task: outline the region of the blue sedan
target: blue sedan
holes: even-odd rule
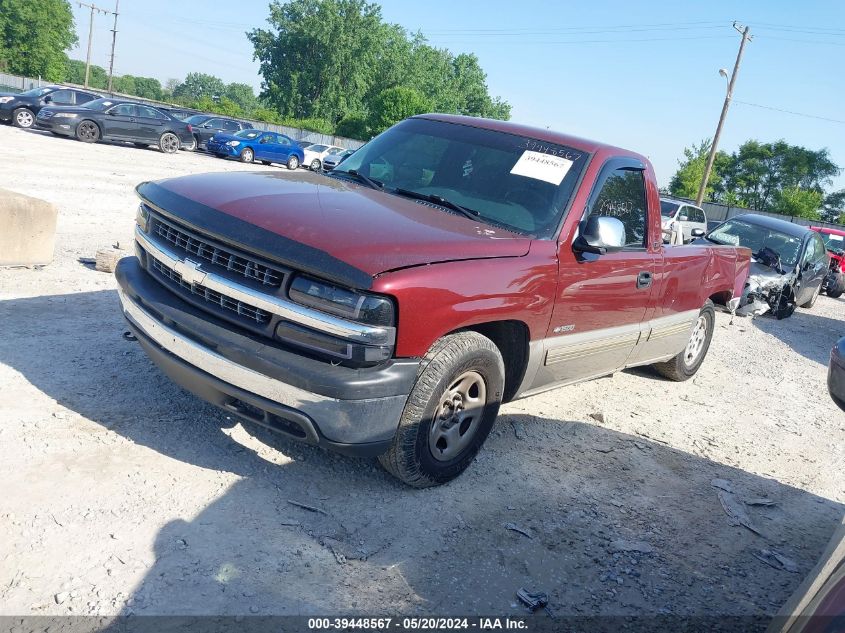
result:
[[[227,134],[215,134],[207,143],[207,151],[221,158],[236,157],[242,162],[251,163],[257,160],[266,165],[273,163],[285,164],[289,170],[296,170],[302,162],[304,157],[303,151],[294,140],[282,134],[274,132],[265,132],[254,129],[247,129],[233,135]]]

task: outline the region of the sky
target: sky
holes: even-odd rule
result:
[[[719,147],[729,153],[750,137],[765,142],[781,139],[813,149],[828,148],[834,161],[845,168],[845,86],[842,69],[845,56],[845,3],[835,0],[801,0],[676,2],[493,0],[381,0],[383,19],[426,35],[431,44],[459,53],[475,53],[487,74],[490,93],[510,102],[514,121],[598,140],[643,153],[653,162],[660,186],[667,186],[686,147],[713,136],[726,92],[726,80],[718,74],[719,68],[733,69],[741,37],[731,24],[736,21],[749,26],[753,40],[747,44]],[[244,82],[260,90],[261,80],[245,30],[265,27],[269,13],[267,0],[120,0],[115,73],[181,79],[192,70],[217,75],[227,82]],[[108,69],[113,15],[94,16],[92,62]],[[70,56],[84,61],[90,12],[73,4],[80,43]],[[95,0],[96,5],[114,11],[114,0]],[[835,180],[833,188],[845,188],[845,173]]]

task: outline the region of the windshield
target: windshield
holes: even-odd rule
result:
[[[261,135],[263,132],[259,130],[252,129],[248,129],[239,132],[234,135],[239,138],[250,140],[254,139]]]
[[[797,264],[802,242],[801,238],[789,235],[769,228],[739,220],[729,220],[715,229],[707,236],[709,240],[721,244],[746,247],[750,249],[755,256],[765,247],[772,249],[780,256],[782,265],[786,268],[792,268]]]
[[[677,203],[670,202],[661,200],[660,202],[661,212],[662,217],[673,217],[680,205]]]
[[[416,118],[403,121],[372,140],[346,159],[330,173],[342,174],[354,171],[385,184],[385,192],[401,195],[396,189],[409,191],[420,196],[439,197],[477,213],[480,220],[504,226],[514,231],[548,238],[554,233],[589,154],[584,152],[531,138],[458,124]]]
[[[845,250],[845,236],[826,233],[820,233],[821,236],[824,242],[826,250],[841,252],[841,251]]]
[[[107,108],[115,104],[115,101],[110,99],[102,98],[86,103],[82,107],[93,110],[99,111],[103,111]]]
[[[210,116],[206,115],[194,115],[182,120],[185,122],[192,125],[198,125],[202,123],[211,118]]]
[[[39,97],[51,92],[56,89],[49,87],[39,87],[41,88],[36,88],[20,93],[20,96],[33,97]]]

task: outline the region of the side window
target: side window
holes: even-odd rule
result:
[[[228,131],[237,132],[235,131],[240,131],[240,125],[235,121],[223,121],[223,130]]]
[[[137,106],[138,112],[138,116],[147,118],[158,119],[162,119],[163,117],[159,112],[152,108],[144,106]]]
[[[814,236],[815,252],[814,260],[818,261],[824,259],[826,254],[826,250],[823,241],[818,235]]]
[[[291,145],[291,141],[287,137],[279,135],[277,138],[277,141],[280,145],[287,146]]]
[[[76,104],[82,104],[87,103],[100,97],[89,93],[80,92],[76,92]]]
[[[119,116],[125,116],[132,117],[136,116],[136,107],[132,104],[121,104],[112,108],[109,112]]]
[[[267,144],[274,143],[276,142],[276,138],[274,134],[268,133],[263,136],[262,137],[260,141],[261,144]]]
[[[703,211],[695,207],[688,207],[689,214],[689,221],[696,223],[704,223]]]
[[[647,230],[647,207],[644,177],[641,170],[619,168],[611,171],[605,180],[589,211],[589,215],[593,216],[616,217],[624,223],[626,234],[626,247],[633,248],[641,248],[646,246]]]
[[[50,103],[57,105],[74,105],[74,93],[70,90],[58,90],[49,94],[51,99]]]

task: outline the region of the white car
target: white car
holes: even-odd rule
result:
[[[301,165],[314,171],[319,171],[322,166],[322,161],[325,156],[339,154],[347,150],[345,148],[334,146],[317,144],[313,144],[304,148],[304,159]]]
[[[705,212],[700,208],[683,201],[666,198],[660,199],[663,242],[671,243],[673,225],[681,227],[683,244],[707,232],[707,221]],[[692,235],[695,229],[697,235]]]

